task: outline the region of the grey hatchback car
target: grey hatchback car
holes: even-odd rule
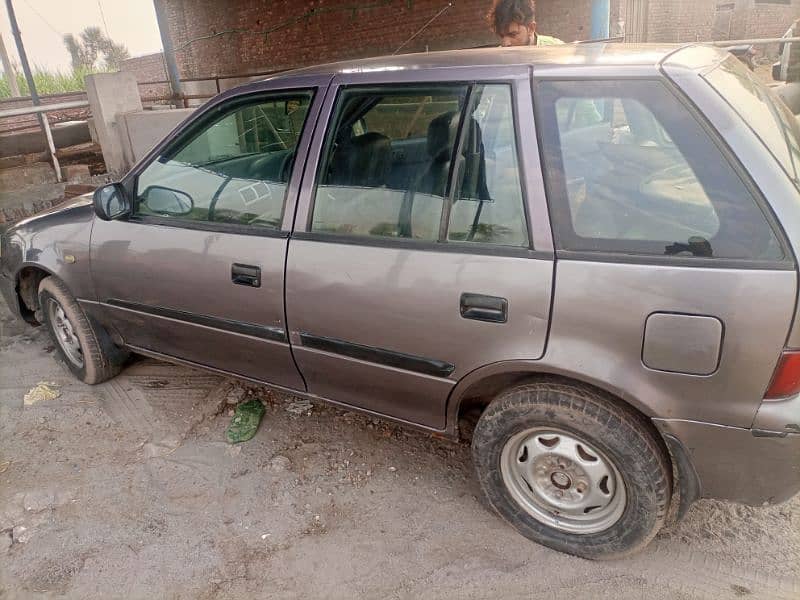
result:
[[[800,134],[791,114],[736,59],[711,47],[595,45],[457,51],[363,60],[293,71],[216,96],[165,138],[121,180],[71,203],[19,223],[3,234],[0,286],[10,307],[27,322],[48,328],[65,365],[86,384],[99,383],[117,374],[129,352],[201,367],[394,420],[450,437],[470,436],[476,471],[489,505],[524,536],[553,548],[588,558],[614,558],[643,548],[669,519],[681,517],[696,498],[728,499],[754,505],[784,502],[800,489],[800,326],[797,315],[800,232]]]

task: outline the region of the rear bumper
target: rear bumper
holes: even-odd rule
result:
[[[662,435],[674,437],[679,441],[697,476],[699,487],[699,497],[734,501],[751,505],[777,504],[786,501],[800,491],[800,434],[738,428],[684,420],[652,419]]]
[[[0,273],[0,293],[13,314],[21,319],[21,314],[18,296],[16,292],[14,281]]]

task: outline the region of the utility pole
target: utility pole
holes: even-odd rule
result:
[[[11,62],[8,54],[1,33],[0,35],[0,61],[2,61],[3,70],[8,81],[12,98],[21,96],[16,77],[16,73]]]
[[[30,93],[32,102],[34,106],[40,106],[41,102],[37,92],[35,84],[25,50],[13,7],[12,0],[6,0],[6,5],[13,36],[15,41],[21,65]],[[40,112],[38,116],[40,126],[45,136],[50,154],[57,181],[61,182],[62,178],[52,135],[46,115]]]
[[[181,99],[182,93],[180,77],[175,55],[174,49],[168,28],[168,21],[166,13],[166,8],[163,0],[153,0],[157,19],[158,26],[162,43],[164,59],[166,63],[171,90],[176,103]]]

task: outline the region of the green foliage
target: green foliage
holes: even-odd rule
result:
[[[97,72],[104,72],[109,69],[90,69],[83,67],[67,72],[58,70],[54,71],[35,66],[33,73],[33,78],[39,95],[55,94],[76,91],[81,91],[85,89],[85,76]],[[0,98],[10,98],[11,94],[7,75],[0,72]],[[17,75],[17,81],[20,92],[24,97],[30,95],[25,77],[20,71]]]
[[[76,36],[70,33],[63,36],[63,41],[71,57],[73,70],[97,68],[98,58],[102,54],[104,68],[108,70],[118,70],[121,61],[130,57],[128,50],[123,44],[118,44],[106,36],[99,27],[94,26],[86,28]]]

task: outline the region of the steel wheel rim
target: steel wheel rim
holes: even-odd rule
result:
[[[568,533],[587,534],[599,533],[613,526],[623,514],[626,504],[625,486],[618,469],[602,452],[573,433],[550,427],[529,428],[513,436],[504,444],[500,464],[503,482],[515,501],[531,516],[543,524]]]
[[[82,368],[84,364],[83,353],[78,339],[72,324],[66,315],[60,304],[54,298],[49,298],[47,304],[48,316],[58,344],[69,361],[78,368]]]

